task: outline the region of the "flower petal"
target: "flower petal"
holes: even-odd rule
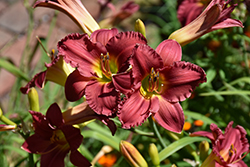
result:
[[[64,122],[61,111],[60,107],[56,104],[58,103],[53,103],[48,109],[46,113],[46,118],[53,127],[55,126],[58,127],[62,126],[64,123]]]
[[[101,54],[106,54],[106,50],[104,46],[100,43],[99,42],[95,43],[93,43],[90,39],[87,34],[71,34],[62,39],[58,44],[58,51],[59,51],[58,55],[60,55],[64,56],[64,60],[68,63],[70,63],[72,67],[77,67],[81,75],[85,77],[90,77],[95,76],[102,75],[101,72],[100,63],[101,59],[100,58]]]
[[[41,112],[29,111],[33,118],[33,125],[35,129],[35,134],[37,134],[42,137],[42,138],[47,139],[49,140],[53,133],[53,131],[49,125],[48,125],[49,123],[45,116],[40,113]]]
[[[163,66],[163,61],[161,57],[156,53],[154,49],[153,49],[147,45],[136,45],[135,49],[134,50],[131,64],[132,64],[133,77],[135,78],[135,83],[140,82],[144,77],[150,73],[151,69],[152,68],[156,69],[164,67]]]
[[[67,141],[70,146],[70,150],[72,151],[76,151],[78,149],[82,142],[83,138],[83,136],[81,134],[80,129],[74,127],[70,125],[65,125],[60,128],[62,131]]]
[[[81,167],[90,167],[91,165],[91,164],[79,151],[75,150],[76,151],[71,151],[70,156],[70,161],[71,161],[73,165]]]
[[[129,72],[125,72],[114,75],[112,77],[113,80],[112,81],[116,90],[124,94],[127,94],[133,91],[134,91],[134,85],[132,75],[132,71],[127,71]]]
[[[99,42],[103,44],[105,46],[109,40],[109,39],[118,34],[118,30],[115,28],[111,28],[113,29],[103,29],[97,30],[92,33],[90,37],[91,38],[93,42]]]
[[[202,68],[198,66],[188,62],[175,62],[172,66],[163,68],[160,72],[160,81],[163,85],[163,93],[161,94],[164,98],[170,102],[173,102],[182,101],[189,97],[191,93],[195,88],[197,86],[201,83],[206,82],[206,75]]]
[[[171,65],[176,61],[180,61],[182,57],[182,51],[181,47],[178,42],[175,41],[175,40],[167,39],[169,40],[165,40],[159,44],[155,51],[160,55],[163,61],[163,67]]]
[[[41,167],[62,167],[66,166],[64,164],[64,159],[69,151],[68,149],[64,150],[62,150],[58,148],[55,149],[50,152],[46,154],[42,154],[41,157]]]
[[[28,94],[28,91],[29,93],[31,87],[33,87],[37,86],[39,88],[43,88],[46,80],[47,69],[46,71],[41,72],[35,75],[29,83],[28,81],[28,83],[25,87],[21,87],[20,90],[23,94]]]
[[[123,105],[120,106],[121,108],[118,113],[118,115],[119,119],[122,124],[122,128],[129,128],[140,125],[150,116],[151,112],[156,112],[157,108],[157,107],[154,106],[158,106],[158,100],[154,101],[153,105],[150,99],[146,99],[141,95],[139,90],[138,90],[132,94],[131,97],[128,98]]]
[[[178,102],[174,103],[170,103],[162,98],[159,101],[159,105],[160,107],[158,111],[153,116],[157,122],[158,123],[164,128],[170,131],[174,132],[179,133],[182,131],[184,123],[184,114],[181,106]]]
[[[109,53],[111,59],[114,59],[116,64],[117,64],[119,70],[122,67],[123,63],[124,63],[131,57],[133,50],[134,47],[139,44],[146,44],[147,42],[146,38],[141,34],[137,32],[122,32],[118,34],[110,39],[106,46],[107,50]]]
[[[46,152],[47,148],[52,145],[54,145],[49,141],[51,140],[47,140],[41,137],[40,135],[35,134],[27,138],[21,147],[24,150],[30,153],[36,153],[34,154],[41,153],[39,154]]]
[[[83,97],[85,93],[85,88],[87,84],[90,80],[92,78],[88,78],[81,76],[78,70],[76,70],[70,74],[67,79],[65,85],[65,91],[66,99],[69,101],[76,101]]]
[[[109,116],[110,116],[116,111],[117,107],[119,94],[118,93],[115,89],[112,83],[102,83],[95,80],[89,82],[85,90],[86,99],[90,107],[98,114]]]

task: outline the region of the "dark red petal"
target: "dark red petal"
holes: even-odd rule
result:
[[[118,30],[115,28],[111,28],[113,29],[103,29],[97,30],[92,33],[90,37],[92,40],[92,42],[99,42],[103,44],[105,46],[109,40],[109,39],[118,34]]]
[[[163,93],[161,94],[164,98],[170,102],[175,102],[182,101],[189,97],[190,96],[192,91],[201,83],[206,82],[206,75],[202,68],[198,66],[188,62],[175,62],[172,66],[166,67],[163,68],[160,72],[160,81],[163,85],[162,90],[163,88]]]
[[[95,81],[90,81],[87,86],[85,90],[86,99],[90,107],[98,114],[103,115],[110,116],[116,111],[118,103],[118,98],[119,94],[115,89],[112,83],[107,83]]]
[[[161,98],[159,101],[160,108],[159,108],[158,112],[157,112],[153,115],[156,121],[164,128],[170,131],[174,132],[179,133],[182,131],[184,123],[184,114],[181,106],[178,102],[174,103],[171,103]]]
[[[133,77],[135,78],[135,83],[140,82],[146,75],[150,74],[151,68],[154,68],[154,70],[158,69],[163,67],[163,61],[161,57],[156,53],[154,49],[153,49],[147,45],[137,45],[134,50],[131,64],[132,64]]]
[[[35,134],[27,138],[21,147],[21,148],[30,153],[35,153],[35,154],[39,153],[43,153],[46,152],[47,148],[51,145],[53,144],[48,140],[43,139],[40,135]]]
[[[130,69],[130,71],[117,74],[112,76],[114,86],[116,89],[118,91],[122,93],[127,94],[133,91],[134,85],[132,76],[132,72]]]
[[[91,79],[91,78],[84,77],[80,74],[78,70],[76,70],[70,74],[67,79],[65,85],[65,91],[66,99],[69,101],[76,101],[83,97],[85,93],[85,88],[87,84]]]
[[[182,57],[182,51],[181,47],[177,41],[169,39],[164,41],[159,44],[155,51],[160,55],[163,61],[163,67],[171,65],[176,61],[180,61]]]
[[[51,137],[53,133],[53,131],[49,125],[49,123],[45,116],[40,113],[41,112],[29,111],[33,118],[33,125],[35,129],[35,134],[37,134],[43,138],[49,140]]]
[[[60,55],[64,56],[64,60],[68,63],[70,63],[72,67],[77,67],[82,76],[89,77],[96,76],[96,73],[100,72],[100,63],[101,59],[100,58],[101,54],[106,54],[106,49],[101,43],[97,42],[98,43],[93,43],[90,39],[87,34],[81,34],[83,35],[77,34],[72,34],[67,36],[58,43],[58,51],[59,51],[58,55]]]
[[[109,51],[110,58],[114,60],[117,65],[118,69],[120,70],[120,69],[127,60],[131,57],[133,49],[136,46],[134,45],[142,44],[146,44],[147,42],[146,38],[141,34],[137,32],[122,32],[118,34],[110,39],[106,46],[108,53]]]
[[[80,129],[74,127],[70,125],[65,125],[60,128],[64,134],[65,137],[68,142],[68,143],[70,146],[70,150],[73,151],[78,149],[82,142],[83,138],[83,136],[81,134]]]
[[[56,104],[58,103],[53,103],[48,109],[46,113],[46,118],[53,127],[55,126],[58,127],[62,126],[64,123],[64,122],[61,111],[60,107]]]
[[[33,87],[37,86],[39,88],[43,88],[44,84],[45,84],[47,71],[48,70],[41,72],[35,75],[29,83],[28,81],[28,83],[25,87],[21,87],[20,90],[23,94],[28,94],[29,91],[31,87]]]
[[[68,149],[66,150],[62,150],[59,148],[58,148],[46,154],[42,154],[41,157],[41,167],[63,167],[65,166],[64,161],[64,159],[69,151]]]
[[[70,156],[70,161],[71,161],[73,165],[80,167],[90,167],[91,165],[91,164],[79,151],[75,150],[76,151],[71,151]]]
[[[156,103],[154,104],[153,105],[150,99],[145,99],[142,95],[141,97],[140,91],[137,91],[131,95],[121,107],[121,108],[119,111],[118,116],[123,128],[129,128],[140,125],[148,118],[151,113],[152,112],[156,112],[155,109],[157,110],[157,107],[154,107],[158,105],[158,101],[153,101]]]

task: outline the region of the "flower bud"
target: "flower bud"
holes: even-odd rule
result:
[[[209,145],[210,144],[206,141],[202,141],[199,145],[200,155],[200,160],[203,161],[208,157]]]
[[[149,154],[151,158],[152,162],[154,166],[158,167],[160,163],[158,151],[156,145],[153,143],[152,142],[149,146]]]
[[[145,38],[146,36],[146,32],[144,23],[139,19],[137,19],[135,23],[135,30],[136,32],[140,32]]]
[[[148,167],[148,165],[144,158],[142,156],[136,148],[130,143],[126,141],[121,141],[120,144],[120,151],[121,153],[129,163],[132,167]]]
[[[39,109],[39,97],[37,92],[35,88],[33,87],[32,87],[29,92],[28,94],[28,98],[30,106],[30,110],[35,111],[37,111],[38,113]]]

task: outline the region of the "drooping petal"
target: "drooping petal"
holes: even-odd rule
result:
[[[95,80],[93,81],[89,81],[89,82],[86,87],[85,91],[86,99],[90,107],[98,114],[109,116],[110,116],[116,111],[118,102],[119,96],[118,92],[116,91],[112,83],[111,82],[109,83],[99,82]]]
[[[102,76],[102,72],[100,66],[100,58],[101,54],[106,54],[106,49],[101,43],[97,42],[98,43],[93,43],[90,39],[87,34],[70,34],[63,39],[59,42],[58,43],[58,51],[59,51],[58,55],[62,55],[67,63],[70,63],[72,67],[77,67],[81,75],[85,77]]]
[[[146,44],[147,42],[146,38],[141,34],[137,32],[122,32],[118,34],[110,39],[106,46],[108,53],[109,51],[110,58],[114,60],[117,65],[119,70],[126,61],[131,57],[133,49],[136,45],[141,44]]]
[[[20,147],[24,150],[30,153],[41,153],[39,154],[46,152],[47,148],[52,145],[54,144],[49,141],[51,140],[46,140],[39,135],[35,134],[26,139],[22,146]]]
[[[182,131],[184,123],[184,114],[181,106],[178,102],[174,103],[171,103],[162,98],[160,98],[159,101],[159,110],[153,115],[155,119],[161,126],[170,131],[174,132],[179,133]]]
[[[70,156],[70,161],[71,161],[73,165],[80,167],[90,167],[91,165],[91,164],[79,151],[75,150],[76,151],[71,151]]]
[[[67,79],[65,85],[65,91],[66,99],[69,101],[76,101],[83,97],[85,93],[85,88],[87,84],[91,79],[92,78],[88,78],[81,75],[80,74],[78,70],[76,70],[70,74]]]
[[[189,97],[191,93],[195,88],[197,86],[201,83],[205,82],[206,80],[206,75],[202,68],[194,64],[187,62],[176,62],[171,66],[166,67],[161,70],[160,71],[160,75],[161,81],[160,81],[163,85],[162,90],[163,88],[163,91],[161,95],[167,100],[170,102],[175,102],[182,101]]]
[[[233,27],[242,27],[242,28],[244,27],[241,21],[235,19],[227,18],[225,19],[221,22],[217,23],[213,26],[211,28],[209,31],[213,31],[219,29]]]
[[[92,40],[92,42],[99,42],[103,44],[105,46],[109,40],[109,39],[118,34],[118,30],[115,28],[111,28],[113,29],[103,29],[97,30],[92,33],[90,37]]]
[[[47,71],[42,71],[44,72],[41,72],[35,75],[29,83],[28,81],[28,83],[25,87],[21,87],[20,90],[23,94],[28,94],[28,91],[29,93],[31,87],[33,87],[37,86],[39,88],[43,88],[46,80],[46,77]]]
[[[135,79],[135,83],[140,82],[145,76],[149,74],[152,68],[156,69],[164,67],[163,66],[163,61],[161,57],[156,53],[154,49],[153,49],[147,45],[136,45],[135,49],[134,49],[131,65],[132,63],[133,78]]]
[[[76,151],[78,149],[82,142],[83,138],[83,135],[82,137],[81,132],[79,128],[76,128],[70,125],[65,125],[59,129],[63,132],[63,133],[67,141],[70,146],[70,150],[72,151]]]
[[[150,99],[146,99],[141,95],[139,90],[138,90],[132,94],[131,97],[129,97],[121,107],[121,108],[118,113],[118,116],[123,128],[129,128],[140,125],[150,116],[151,112],[153,113],[157,112],[158,108],[158,103],[159,105],[158,99],[155,100],[153,104]]]
[[[169,40],[165,40],[159,44],[155,51],[160,55],[163,61],[163,67],[171,65],[176,61],[180,61],[182,57],[182,51],[181,47],[178,42],[177,42],[174,40],[167,39]]]
[[[203,131],[197,131],[199,132],[194,132],[189,135],[193,137],[198,136],[207,137],[208,138],[212,141],[214,141],[214,137],[212,133],[211,132]]]
[[[58,103],[53,103],[48,109],[46,113],[46,118],[52,126],[60,127],[61,126],[65,123],[64,122],[61,111],[60,107],[56,104]]]

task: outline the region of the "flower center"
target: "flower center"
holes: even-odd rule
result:
[[[227,160],[229,163],[231,159],[231,156],[232,158],[235,153],[236,155],[236,149],[232,143],[229,150],[228,149],[229,156]]]
[[[112,78],[112,74],[116,74],[118,70],[117,66],[116,66],[115,62],[110,59],[109,53],[108,53],[105,55],[101,54],[100,58],[101,60],[101,67],[102,73],[103,75],[102,80],[106,81],[107,79],[108,83]]]
[[[62,131],[58,129],[54,131],[53,130],[53,134],[51,138],[50,137],[51,142],[56,143],[62,145],[64,145],[68,143]]]

